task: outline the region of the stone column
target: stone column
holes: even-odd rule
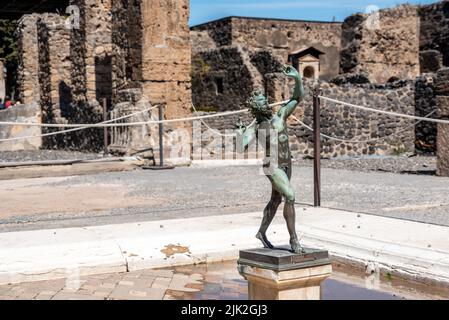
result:
[[[39,53],[39,81],[41,89],[40,96],[42,111],[43,109],[44,122],[64,123],[70,120],[70,115],[67,111],[70,107],[72,101],[71,96],[71,85],[70,38],[70,30],[65,27],[65,17],[50,13],[44,13],[37,22],[38,43]]]
[[[152,104],[166,103],[165,117],[170,118],[178,118],[191,114],[191,85],[190,80],[191,60],[190,34],[188,25],[189,15],[189,0],[142,0],[141,6],[142,22],[142,67],[143,93],[150,98]]]
[[[0,59],[0,99],[4,99],[6,92],[5,76],[4,69],[4,60],[2,59]]]
[[[449,176],[449,124],[438,124],[437,143],[437,174],[440,176]],[[436,78],[437,109],[438,114],[438,118],[449,120],[449,68],[443,68],[438,71]]]
[[[20,94],[20,96],[22,103],[27,104],[38,103],[40,99],[38,70],[39,66],[37,27],[37,22],[40,17],[40,14],[31,14],[29,15],[25,15],[19,20],[17,29],[18,39],[18,52],[19,58],[18,75],[18,79]]]
[[[241,251],[238,263],[238,269],[240,273],[248,282],[248,296],[250,300],[320,300],[321,296],[321,283],[331,275],[332,268],[327,251],[306,249],[306,253],[300,254],[294,254],[292,254],[287,247],[278,249],[268,249],[264,248]]]

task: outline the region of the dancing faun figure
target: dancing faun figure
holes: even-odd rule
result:
[[[290,182],[292,170],[292,165],[287,128],[287,119],[294,111],[300,102],[304,100],[304,91],[301,76],[297,70],[291,66],[283,66],[282,72],[288,77],[295,79],[295,87],[291,99],[280,108],[278,112],[274,113],[269,105],[266,97],[260,92],[254,92],[250,102],[250,110],[256,119],[256,125],[247,128],[240,120],[237,124],[238,133],[245,149],[255,139],[265,146],[264,172],[270,181],[272,186],[272,192],[271,199],[264,210],[263,219],[259,231],[256,236],[263,244],[267,248],[273,248],[266,235],[267,230],[272,221],[283,198],[285,199],[284,209],[283,213],[287,224],[288,231],[290,235],[290,245],[294,253],[300,253],[304,251],[299,242],[295,227],[295,194]]]

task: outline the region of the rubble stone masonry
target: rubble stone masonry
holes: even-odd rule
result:
[[[340,73],[365,73],[373,83],[384,83],[393,79],[415,79],[420,73],[419,50],[420,24],[417,6],[403,5],[392,9],[381,10],[370,15],[366,14],[358,14],[348,17],[343,24],[342,39],[342,47]]]
[[[438,175],[443,176],[449,176],[449,124],[438,124],[437,149],[437,159],[438,157],[437,167]],[[438,109],[438,117],[442,119],[449,120],[449,68],[443,68],[437,73],[436,82],[437,101]]]
[[[70,74],[71,65],[70,60],[70,30],[65,27],[65,18],[57,14],[50,14],[44,13],[37,21],[38,57],[38,74],[40,93],[39,92],[42,115],[42,121],[45,123],[66,123],[75,116],[76,110],[73,110],[71,93],[72,91],[72,86]],[[63,135],[43,138],[43,146],[51,148],[57,145],[62,146]],[[44,133],[50,132],[55,129],[47,129],[43,128]]]
[[[414,152],[414,120],[399,118],[358,110],[328,102],[322,102],[321,113],[321,133],[337,138],[348,140],[349,142],[336,141],[323,138],[322,143],[322,156],[327,158],[342,157],[353,157],[373,155],[394,155]],[[384,85],[343,83],[339,85],[320,81],[319,87],[323,95],[347,102],[364,105],[383,110],[398,112],[411,115],[415,115],[414,98],[414,86],[413,81],[400,81],[395,83]],[[293,155],[296,159],[313,155],[313,133],[290,117],[289,122],[290,141]],[[291,85],[282,74],[269,74],[268,79],[269,87],[274,89],[267,91],[270,102],[289,99],[291,94]],[[305,81],[306,100],[299,105],[293,115],[312,128],[313,121],[313,112],[311,91],[315,84]],[[238,116],[234,117],[207,119],[208,125],[214,129],[221,130],[233,130]],[[246,114],[241,117],[249,124],[252,120],[250,115]]]
[[[18,77],[18,82],[21,101],[25,104],[39,103],[39,96],[40,92],[39,88],[38,65],[38,54],[37,31],[37,22],[40,17],[40,14],[31,14],[22,16],[18,23],[17,33],[18,43],[18,54],[19,58]]]
[[[449,66],[449,1],[445,0],[428,5],[419,7],[418,11],[420,18],[420,39],[421,61],[421,72],[435,72],[443,66]]]
[[[266,19],[239,17],[230,17],[224,19],[192,27],[193,56],[199,52],[230,45],[240,46],[246,50],[256,51],[261,50],[270,50],[282,63],[287,63],[289,54],[294,51],[312,46],[325,53],[320,58],[320,79],[329,80],[338,75],[339,71],[341,36],[341,22],[321,22],[275,19]]]

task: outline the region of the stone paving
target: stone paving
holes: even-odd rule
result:
[[[226,262],[228,263],[207,266],[203,265],[195,267],[180,267],[169,270],[147,270],[122,273],[86,276],[57,280],[35,282],[0,286],[0,300],[163,300],[195,299],[206,300],[224,299],[222,300],[247,299],[247,283],[240,277],[235,269],[235,262]]]
[[[169,300],[248,300],[247,283],[238,273],[236,267],[236,261],[229,261],[220,263],[195,265],[155,270],[145,270],[122,273],[95,275],[78,277],[75,275],[68,279],[34,282],[0,286],[0,300]],[[449,299],[449,290],[434,287],[430,288],[413,285],[398,279],[385,279],[369,275],[338,265],[333,265],[334,270],[332,276],[322,283],[322,300],[360,300],[433,299]]]

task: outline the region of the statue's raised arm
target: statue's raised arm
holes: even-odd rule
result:
[[[285,120],[293,113],[299,103],[303,101],[305,97],[304,89],[301,76],[299,72],[293,67],[288,65],[283,65],[282,71],[286,76],[295,79],[295,85],[294,89],[293,94],[289,102],[280,108],[278,112],[278,116]]]

